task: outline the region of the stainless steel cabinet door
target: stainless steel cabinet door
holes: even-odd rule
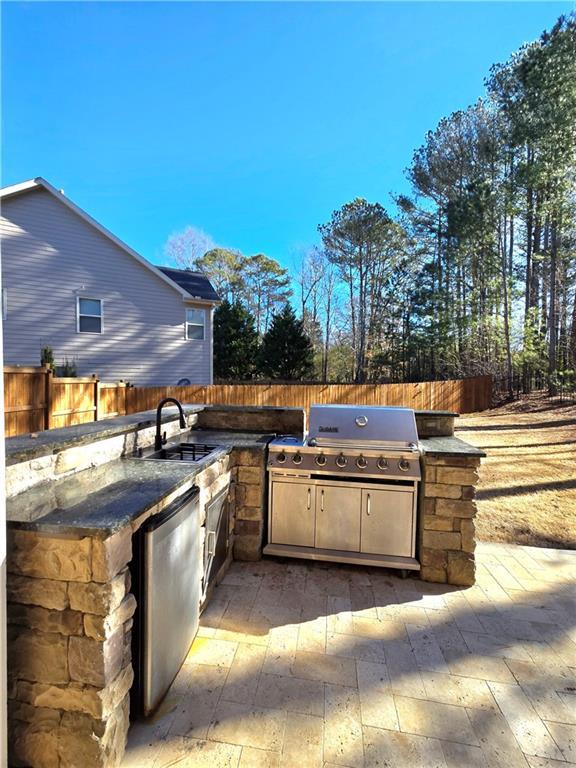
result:
[[[273,481],[272,488],[271,534],[270,539],[271,543],[310,547],[314,547],[315,527],[315,509],[314,486],[305,483]]]
[[[409,557],[413,556],[413,493],[409,492],[389,490],[365,490],[362,494],[361,546],[360,551],[365,553],[404,556]]]
[[[316,491],[316,548],[352,551],[359,551],[360,543],[360,520],[361,490],[357,488],[348,488],[325,485],[318,485]]]

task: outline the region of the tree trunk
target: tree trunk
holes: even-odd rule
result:
[[[508,387],[508,392],[510,399],[513,399],[514,392],[513,389],[513,375],[511,347],[510,328],[510,315],[508,286],[507,263],[507,256],[506,243],[504,240],[501,245],[502,284],[503,292],[504,333],[505,337]]]
[[[534,195],[532,187],[529,185],[526,192],[526,251],[525,274],[524,307],[524,349],[527,348],[531,334],[531,310],[532,306],[531,299],[532,273],[533,225],[534,219]],[[526,359],[523,363],[523,391],[526,395],[529,391],[529,383],[530,369]],[[527,148],[527,165],[530,166],[532,158],[531,148]]]
[[[552,224],[551,243],[550,280],[549,317],[549,330],[548,383],[549,395],[553,396],[557,394],[557,385],[555,379],[555,375],[557,371],[557,336],[558,332],[557,309],[557,230],[556,223]]]
[[[568,345],[568,367],[572,369],[576,368],[576,287],[574,291],[571,325],[570,338]]]

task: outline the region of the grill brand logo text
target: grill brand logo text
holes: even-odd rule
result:
[[[335,433],[339,432],[339,428],[336,426],[325,426],[319,425],[318,430],[319,432],[330,433]]]

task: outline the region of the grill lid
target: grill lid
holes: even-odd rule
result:
[[[379,406],[328,405],[312,405],[310,409],[310,426],[308,434],[308,443],[312,445],[337,447],[344,446],[371,447],[381,447],[416,450],[418,441],[415,416],[413,409],[397,407]]]

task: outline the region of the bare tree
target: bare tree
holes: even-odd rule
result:
[[[329,260],[325,251],[317,247],[313,247],[302,254],[300,267],[296,278],[299,288],[302,317],[307,331],[321,354],[320,372],[323,382],[327,381],[328,373],[328,360],[333,331],[333,322],[336,299],[336,289],[338,278],[334,266]]]
[[[181,231],[171,234],[165,244],[164,249],[165,256],[179,267],[183,269],[198,269],[198,261],[209,251],[216,246],[211,236],[202,230],[193,226],[189,225]]]

